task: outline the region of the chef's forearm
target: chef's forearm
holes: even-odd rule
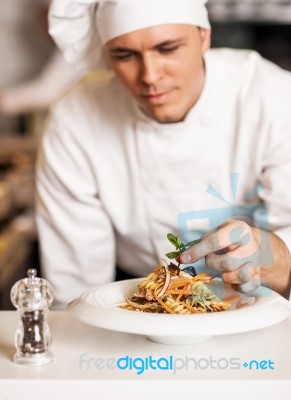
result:
[[[268,284],[271,288],[273,290],[277,292],[289,300],[290,293],[291,277],[291,258],[289,250],[285,243],[275,234],[271,233],[272,253],[272,265],[262,267],[262,281]]]

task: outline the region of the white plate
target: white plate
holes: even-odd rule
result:
[[[190,344],[205,341],[214,336],[247,332],[267,327],[282,321],[290,315],[291,308],[289,302],[277,293],[270,291],[266,291],[267,296],[243,297],[232,304],[231,310],[217,313],[184,315],[156,314],[138,312],[126,310],[116,307],[116,304],[124,302],[125,295],[131,295],[137,291],[137,284],[144,278],[140,278],[106,284],[90,290],[68,304],[67,309],[73,316],[87,324],[106,329],[134,334],[145,335],[153,341],[165,344]],[[215,291],[224,289],[224,297],[228,297],[236,293],[232,290],[230,285],[226,285],[217,280],[217,284],[210,287]]]

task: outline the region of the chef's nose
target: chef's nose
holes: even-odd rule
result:
[[[145,55],[141,61],[141,70],[140,75],[142,82],[146,84],[147,85],[151,85],[159,81],[162,77],[162,67],[159,59],[153,55],[148,54],[150,55]]]

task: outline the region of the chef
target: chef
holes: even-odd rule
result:
[[[110,73],[103,85],[88,81],[72,90],[57,103],[52,111],[44,134],[37,170],[37,218],[44,275],[55,288],[56,306],[62,306],[88,289],[115,280],[115,265],[127,276],[145,276],[154,269],[158,259],[173,249],[165,236],[170,232],[180,235],[184,242],[197,238],[202,239],[183,253],[179,260],[182,264],[200,266],[222,275],[224,282],[231,284],[241,292],[251,292],[267,286],[288,298],[290,290],[291,210],[291,75],[259,56],[256,52],[226,49],[210,49],[210,26],[204,0],[54,0],[50,12],[50,32],[67,60],[81,69],[107,69]]]

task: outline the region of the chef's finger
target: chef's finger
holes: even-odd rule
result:
[[[205,235],[200,242],[192,246],[180,256],[180,263],[188,263],[197,261],[202,258],[210,254],[226,248],[232,246],[237,247],[237,245],[242,246],[246,246],[250,244],[252,249],[258,247],[252,233],[251,227],[244,222],[235,220],[233,221],[229,221],[218,228],[214,231]]]
[[[234,250],[223,254],[212,253],[206,256],[205,261],[206,259],[206,265],[211,269],[219,271],[231,271],[235,270],[239,268],[244,264],[248,263],[254,267],[258,264],[260,264],[258,260],[258,255],[254,254],[249,255],[250,252],[248,248],[247,250],[243,247],[239,247]]]
[[[261,285],[261,277],[260,275],[256,275],[253,279],[243,284],[238,285],[238,291],[245,293],[254,291],[254,290],[258,289]]]
[[[230,284],[235,284],[240,285],[248,282],[253,280],[254,279],[258,279],[259,276],[260,278],[260,267],[254,267],[249,264],[245,264],[239,268],[234,271],[230,271],[222,272],[222,278],[225,283]]]

